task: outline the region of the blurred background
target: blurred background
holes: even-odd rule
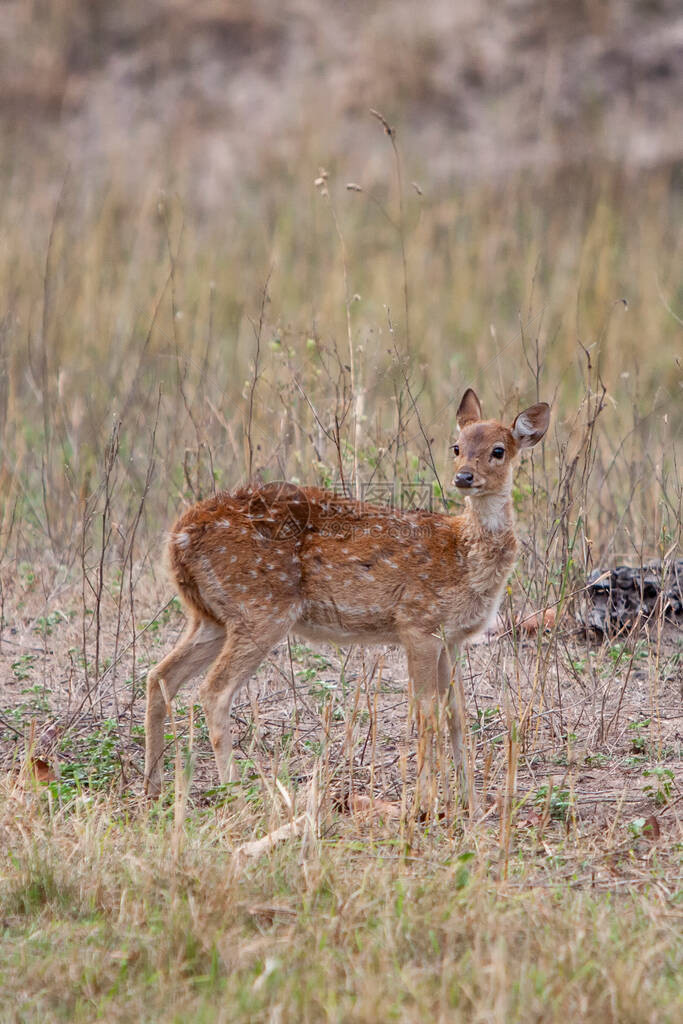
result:
[[[683,315],[683,10],[676,0],[571,0],[323,2],[316,0],[146,0],[7,0],[0,7],[0,317],[0,431],[5,532],[33,529],[56,546],[70,537],[96,487],[113,429],[125,454],[119,486],[134,504],[155,450],[155,527],[185,502],[258,472],[262,478],[289,476],[311,483],[344,476],[432,478],[446,463],[457,401],[465,385],[479,389],[488,412],[507,415],[537,395],[555,402],[555,449],[563,466],[599,402],[599,457],[583,477],[608,528],[602,546],[657,548],[664,520],[677,519],[669,481],[681,485],[676,453],[681,427],[681,319]],[[643,483],[617,495],[625,480]]]
[[[130,189],[177,187],[186,202],[208,211],[219,210],[271,176],[309,179],[318,161],[373,182],[385,174],[382,141],[366,113],[376,107],[400,130],[406,162],[432,188],[446,188],[454,179],[504,181],[521,170],[544,174],[612,161],[633,175],[676,164],[683,152],[683,13],[677,0],[514,0],[503,2],[428,0],[418,5],[410,0],[331,0],[193,0],[119,0],[5,0],[0,11],[2,116],[5,172],[34,187],[69,173],[92,186],[116,179]]]

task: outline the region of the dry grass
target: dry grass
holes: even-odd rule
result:
[[[0,204],[0,292],[8,298],[0,338],[0,756],[3,773],[0,797],[0,980],[3,1020],[497,1020],[673,1021],[680,1018],[681,635],[660,617],[600,643],[577,629],[586,573],[596,565],[675,557],[681,529],[680,412],[681,212],[675,174],[663,170],[628,182],[610,169],[422,196],[408,186],[399,205],[389,148],[385,189],[357,192],[322,174],[317,190],[303,177],[274,183],[251,208],[233,209],[219,225],[184,215],[181,199],[154,194],[135,207],[114,184],[98,195],[67,178],[59,200],[38,196],[29,208],[10,186]],[[213,765],[200,711],[186,692],[168,734],[168,776],[176,778],[163,803],[149,810],[140,799],[142,692],[146,670],[169,648],[182,623],[160,565],[163,530],[183,504],[254,473],[317,482],[419,483],[440,503],[455,401],[473,383],[492,412],[512,415],[523,400],[552,399],[555,419],[543,451],[523,467],[515,492],[524,543],[498,636],[466,653],[468,703],[483,820],[452,804],[443,778],[434,780],[435,821],[424,823],[412,808],[415,751],[403,661],[395,651],[351,652],[286,645],[273,653],[237,710],[244,779],[236,786],[213,788]],[[253,861],[237,849],[304,814],[303,833]],[[550,606],[559,612],[550,632],[529,638],[512,626],[518,614]],[[380,808],[361,815],[359,794]]]
[[[467,826],[426,831],[409,854],[385,828],[365,828],[334,815],[325,822],[328,835],[307,845],[283,846],[236,875],[231,850],[244,833],[261,827],[261,811],[240,797],[234,807],[197,810],[186,820],[182,848],[176,848],[170,814],[131,806],[126,812],[112,799],[79,800],[67,813],[45,809],[43,796],[4,788],[0,806],[2,838],[12,852],[12,874],[3,881],[3,941],[0,947],[0,975],[3,985],[3,1020],[289,1020],[316,1021],[424,1020],[673,1021],[680,1014],[680,936],[664,859],[648,854],[643,864],[613,850],[609,894],[603,893],[599,870],[586,880],[585,858],[605,855],[603,841],[579,842],[571,835],[550,837],[544,848],[528,838],[520,841],[509,880],[502,881],[495,830]]]

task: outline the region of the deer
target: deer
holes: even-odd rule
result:
[[[147,674],[145,791],[152,799],[161,794],[165,721],[170,702],[183,684],[209,669],[198,689],[221,783],[237,781],[230,721],[234,698],[274,647],[289,635],[341,645],[395,644],[405,649],[411,695],[423,720],[435,704],[443,707],[462,795],[473,791],[462,732],[466,726],[464,689],[457,650],[493,623],[518,551],[512,499],[513,472],[521,452],[538,444],[548,429],[550,409],[546,403],[536,403],[518,414],[510,426],[484,418],[477,394],[468,387],[457,409],[453,486],[465,496],[464,511],[457,514],[374,505],[319,488],[282,483],[247,486],[199,501],[182,514],[168,534],[168,563],[188,624],[174,649]]]

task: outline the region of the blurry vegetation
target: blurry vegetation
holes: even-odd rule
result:
[[[395,189],[352,191],[331,177],[328,198],[317,193],[310,178],[273,183],[248,206],[227,207],[223,217],[204,221],[186,216],[182,196],[153,194],[130,206],[115,185],[94,196],[67,174],[59,198],[34,204],[15,187],[4,194],[0,212],[0,287],[5,298],[0,345],[0,441],[2,448],[2,546],[27,563],[37,541],[57,552],[74,537],[95,496],[114,427],[117,443],[110,469],[110,517],[120,522],[132,516],[151,470],[154,485],[147,495],[144,524],[157,532],[183,502],[244,479],[248,461],[246,433],[260,310],[266,288],[252,416],[253,468],[265,478],[291,476],[308,483],[352,476],[355,441],[363,479],[432,479],[425,435],[444,475],[456,401],[467,384],[477,387],[490,414],[513,416],[519,403],[542,397],[553,403],[554,420],[543,466],[549,474],[555,458],[572,459],[593,393],[606,386],[595,463],[590,467],[592,543],[599,549],[655,554],[676,534],[680,495],[675,447],[681,430],[682,201],[673,172],[663,170],[632,180],[606,167],[602,172],[519,179],[502,189],[481,185],[433,196],[408,188],[400,216]],[[355,377],[353,397],[345,309],[348,297]],[[419,428],[410,395],[417,396],[426,435]],[[401,238],[406,252],[406,277],[401,264]],[[337,431],[343,463],[332,439]]]
[[[681,638],[661,610],[599,643],[575,628],[587,571],[597,566],[674,558],[680,549],[682,508],[683,209],[675,48],[670,0],[421,6],[419,32],[406,3],[332,4],[323,20],[314,1],[151,4],[23,1],[0,6],[0,129],[0,604],[0,923],[1,1020],[418,1020],[670,1021],[680,1019],[680,728]],[[248,478],[419,483],[454,511],[448,456],[457,402],[469,384],[480,392],[486,413],[508,417],[538,398],[552,402],[553,418],[545,444],[519,468],[513,494],[523,544],[497,636],[463,654],[481,820],[451,802],[445,775],[430,781],[430,798],[443,813],[427,823],[412,808],[415,749],[403,665],[392,651],[312,650],[296,641],[273,652],[235,709],[242,782],[217,788],[205,724],[188,687],[167,728],[166,768],[176,787],[151,809],[139,804],[145,673],[178,635],[184,620],[162,570],[163,534],[185,504]],[[236,849],[306,812],[307,833],[238,870]],[[519,614],[549,608],[547,629],[525,634]],[[362,819],[352,802],[359,794],[381,813]],[[388,138],[370,105],[401,129]]]

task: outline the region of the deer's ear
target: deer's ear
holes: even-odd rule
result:
[[[538,403],[518,414],[511,428],[512,433],[520,448],[527,448],[535,446],[542,438],[546,432],[549,424],[550,408],[547,403]]]
[[[469,423],[476,422],[482,419],[482,412],[479,400],[473,389],[468,388],[465,392],[462,398],[456,414],[456,420],[458,428],[461,429]]]

